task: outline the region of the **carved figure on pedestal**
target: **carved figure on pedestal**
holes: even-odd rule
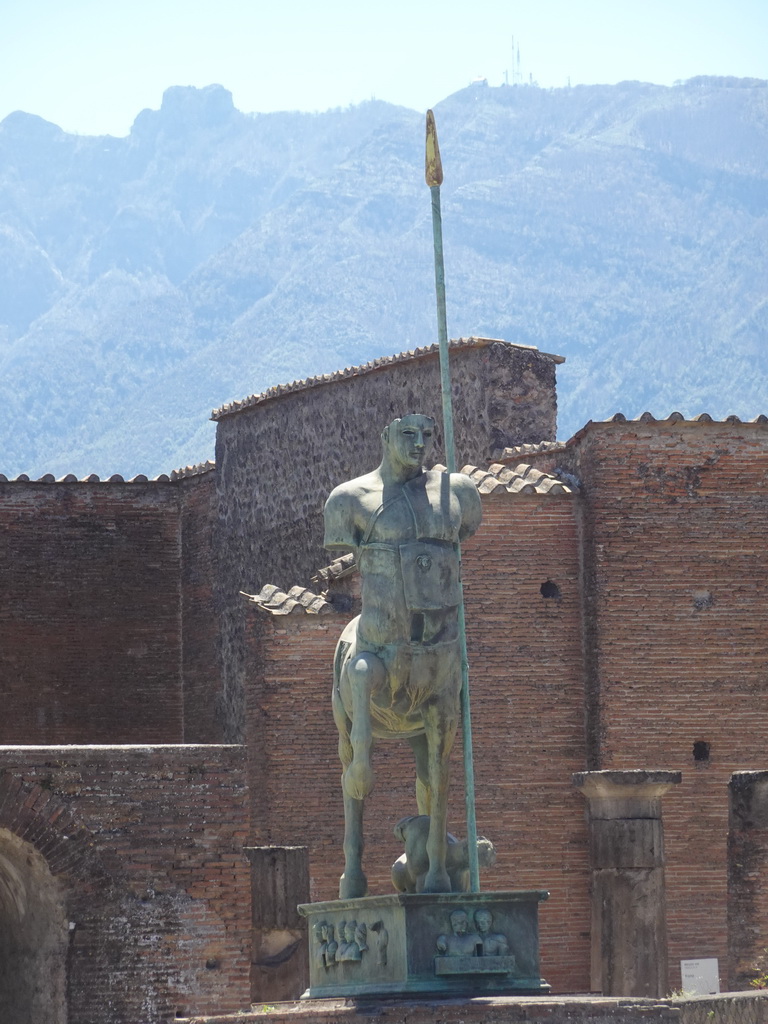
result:
[[[438,937],[436,945],[438,954],[444,956],[474,956],[478,954],[478,946],[482,948],[477,934],[469,931],[469,918],[467,912],[462,909],[456,909],[450,915],[451,934],[443,934]]]
[[[394,828],[394,835],[405,844],[405,852],[392,865],[392,880],[396,891],[411,893],[422,892],[429,866],[427,848],[430,820],[425,814],[402,818]],[[452,892],[469,892],[469,866],[467,840],[459,840],[450,833],[446,833],[446,868],[449,878]],[[481,868],[493,867],[497,856],[493,844],[484,837],[477,837],[478,861]]]
[[[367,930],[365,924],[358,925],[354,919],[345,922],[341,922],[339,926],[340,939],[336,958],[338,962],[361,961],[362,953],[367,950]]]
[[[333,711],[338,730],[345,812],[344,871],[340,881],[340,898],[361,897],[368,891],[362,864],[363,840],[363,801],[372,789],[371,749],[374,739],[406,738],[414,751],[416,766],[416,797],[419,814],[431,816],[426,846],[428,866],[422,885],[422,892],[451,892],[451,880],[446,865],[446,819],[448,784],[448,758],[459,722],[461,675],[458,632],[460,587],[457,543],[475,532],[481,520],[480,499],[473,482],[465,475],[423,470],[432,441],[434,420],[414,413],[393,421],[382,433],[382,461],[377,470],[335,488],[325,506],[325,547],[355,551],[362,582],[362,612],[345,629],[337,647],[334,670]]]
[[[389,935],[383,921],[376,921],[371,925],[371,929],[375,934],[377,938],[376,947],[377,951],[377,955],[376,959],[377,965],[383,967],[387,966],[387,951],[389,939]]]
[[[333,925],[321,920],[315,926],[315,947],[316,955],[321,964],[326,968],[336,964],[337,943],[334,939],[334,930]]]
[[[483,956],[507,956],[509,952],[509,944],[505,935],[491,932],[493,917],[490,910],[481,908],[474,912],[474,921],[481,944]]]

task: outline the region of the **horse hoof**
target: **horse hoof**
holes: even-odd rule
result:
[[[450,893],[452,890],[451,882],[447,872],[434,872],[430,871],[425,877],[423,887],[420,891],[424,893]]]
[[[361,872],[347,875],[346,871],[340,878],[339,891],[339,899],[351,899],[363,897],[367,894],[368,888],[366,876]]]
[[[352,799],[362,800],[369,795],[373,788],[374,774],[370,766],[365,763],[353,763],[345,770],[343,783],[345,791]]]

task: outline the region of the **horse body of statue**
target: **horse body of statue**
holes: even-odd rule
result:
[[[458,542],[476,531],[481,519],[480,498],[472,481],[464,475],[424,470],[423,465],[430,447],[434,423],[428,416],[410,415],[394,421],[382,433],[383,457],[375,471],[336,487],[325,506],[325,545],[330,549],[354,550],[362,580],[362,613],[346,627],[337,647],[334,670],[333,711],[338,730],[345,812],[345,867],[340,884],[340,898],[364,896],[368,888],[362,865],[363,835],[363,801],[372,788],[371,750],[374,739],[406,738],[416,758],[416,800],[419,814],[431,816],[427,847],[429,866],[422,892],[450,892],[451,884],[446,867],[446,819],[448,784],[448,759],[460,717],[461,674],[458,617],[460,598]]]

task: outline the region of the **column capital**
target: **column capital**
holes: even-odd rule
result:
[[[575,773],[572,778],[573,784],[589,800],[589,813],[592,818],[657,818],[661,816],[661,797],[673,786],[682,782],[682,772],[655,770],[632,770],[624,771],[604,770]]]

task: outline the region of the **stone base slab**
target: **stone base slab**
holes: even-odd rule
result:
[[[468,996],[497,993],[547,993],[550,987],[539,975],[538,904],[549,896],[544,890],[528,891],[438,894],[396,894],[300,905],[299,911],[308,921],[310,985],[303,998],[438,995]]]
[[[324,1024],[393,1024],[500,1024],[644,1024],[764,1024],[768,1019],[768,993],[742,992],[684,999],[662,999],[602,997],[594,995],[521,996],[491,996],[474,999],[396,1000],[323,999],[271,1004],[255,1004],[251,1013],[179,1019],[176,1024]]]

